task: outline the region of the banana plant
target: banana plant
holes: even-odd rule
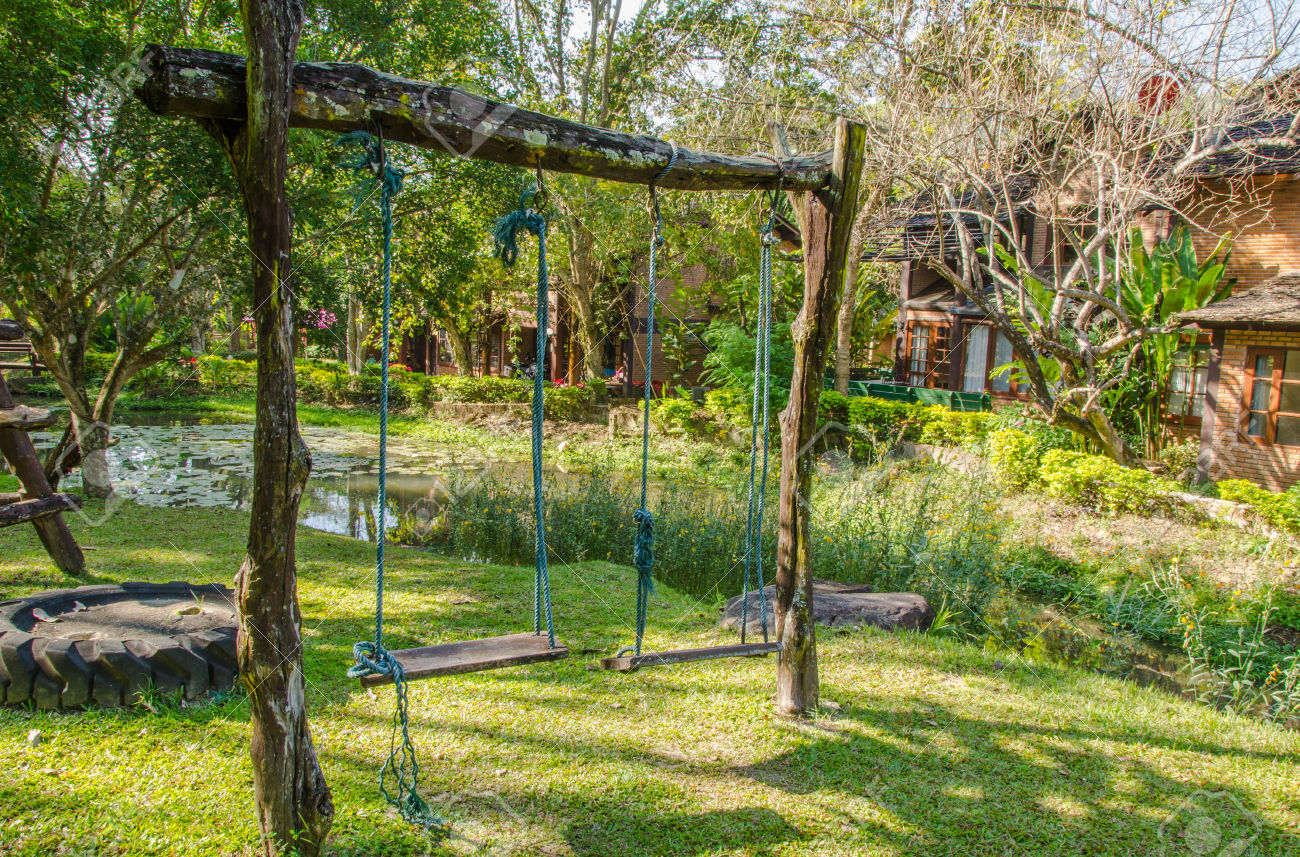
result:
[[[1111,398],[1111,408],[1119,412],[1135,408],[1148,454],[1157,453],[1163,437],[1162,423],[1170,378],[1183,336],[1175,326],[1175,316],[1217,302],[1231,293],[1235,280],[1224,276],[1230,255],[1228,238],[1221,239],[1205,261],[1199,261],[1188,229],[1184,226],[1147,251],[1140,228],[1134,228],[1129,235],[1127,256],[1121,256],[1117,267],[1112,263],[1113,281],[1117,283],[1118,300],[1135,326],[1167,330],[1147,335],[1142,339],[1140,368]]]

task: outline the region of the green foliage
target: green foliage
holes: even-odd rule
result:
[[[1283,493],[1272,492],[1250,482],[1238,479],[1230,479],[1217,483],[1219,496],[1223,499],[1248,505],[1259,518],[1274,527],[1293,533],[1300,534],[1300,486],[1296,486]]]
[[[991,495],[944,471],[921,467],[903,470],[881,466],[839,479],[820,480],[815,488],[812,545],[816,566],[835,570],[835,579],[869,584],[882,591],[917,591],[938,605],[947,599],[963,632],[978,632],[979,617],[1000,588],[999,529],[990,513]],[[678,480],[667,483],[654,503],[656,576],[673,586],[708,600],[739,594],[741,583],[735,564],[741,561],[748,500],[742,487],[705,485]],[[636,490],[631,478],[618,478],[607,466],[597,465],[577,482],[549,483],[547,505],[547,542],[567,561],[589,559],[629,561]],[[531,561],[531,503],[527,484],[496,482],[473,487],[449,510],[448,541],[457,553],[513,562]],[[768,570],[776,558],[776,514],[765,515],[762,548]]]
[[[579,420],[585,417],[594,401],[595,395],[593,389],[584,385],[556,385],[547,387],[544,394],[544,413],[546,418],[561,421]]]
[[[1166,445],[1160,454],[1160,460],[1165,466],[1169,474],[1175,478],[1182,478],[1184,474],[1195,473],[1200,453],[1200,442],[1198,437],[1192,437],[1178,443]]]
[[[523,403],[531,400],[532,390],[532,383],[523,379],[513,378],[458,376],[437,376],[430,379],[432,389],[436,391],[437,400],[449,402],[488,403]]]
[[[662,397],[651,401],[651,417],[655,424],[672,434],[682,435],[691,433],[699,423],[698,416],[699,406],[689,398],[669,397]]]
[[[981,446],[987,438],[992,423],[991,414],[985,411],[957,411],[938,405],[929,405],[920,411],[919,416],[921,422],[920,439],[923,443],[945,446],[971,448]]]
[[[986,460],[1000,486],[1006,489],[1019,490],[1027,489],[1037,482],[1043,454],[1046,452],[1037,438],[1015,429],[1004,428],[993,431],[989,436],[985,451]]]
[[[849,397],[830,390],[822,392],[820,403],[821,420],[837,422],[862,430],[878,443],[886,443],[899,439],[943,446],[964,447],[980,447],[984,442],[993,424],[993,416],[986,411],[960,412],[938,405],[898,402],[868,397]]]
[[[1175,315],[1214,303],[1230,294],[1236,280],[1223,277],[1230,255],[1227,242],[1222,240],[1206,260],[1199,263],[1189,230],[1182,225],[1165,241],[1155,244],[1149,253],[1145,248],[1141,230],[1135,227],[1128,237],[1127,255],[1116,270],[1112,262],[1112,274],[1118,281],[1119,301],[1134,325],[1149,328],[1172,327]],[[1165,442],[1164,418],[1168,389],[1176,354],[1186,338],[1176,331],[1146,335],[1129,375],[1108,398],[1108,412],[1118,429],[1140,437],[1149,456],[1155,457]],[[1112,374],[1121,370],[1118,366],[1111,368]]]
[[[705,395],[704,410],[715,418],[732,426],[745,427],[750,425],[752,417],[752,393],[732,387],[710,389]]]
[[[1107,514],[1168,512],[1174,507],[1169,495],[1180,489],[1177,483],[1157,476],[1144,469],[1126,468],[1107,457],[1058,449],[1048,451],[1042,458],[1038,477],[1049,496]]]
[[[705,371],[701,374],[701,380],[716,387],[728,389],[752,398],[757,338],[741,326],[716,319],[703,335],[710,352],[704,360]],[[793,346],[791,342],[789,324],[773,323],[770,358],[771,406],[774,413],[784,407],[789,394],[788,384],[793,371]]]
[[[225,358],[213,354],[197,358],[199,379],[204,388],[220,393],[247,392],[254,390],[256,385],[256,363],[252,362]]]

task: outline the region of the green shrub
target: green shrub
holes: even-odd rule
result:
[[[256,382],[256,366],[254,362],[223,358],[215,355],[207,355],[197,358],[198,380],[204,388],[223,393],[254,390]]]
[[[1295,487],[1284,493],[1274,493],[1245,480],[1229,479],[1218,483],[1219,496],[1223,499],[1248,505],[1257,516],[1271,526],[1293,533],[1300,533],[1300,486]]]
[[[93,383],[99,383],[107,376],[116,359],[116,353],[87,350],[85,357],[85,368],[87,379]]]
[[[303,401],[333,405],[340,403],[347,385],[347,375],[343,372],[335,372],[319,369],[300,370],[296,373],[299,395]]]
[[[651,415],[653,422],[671,434],[689,434],[696,428],[698,407],[695,402],[687,398],[659,398],[651,402]]]
[[[1024,490],[1035,484],[1039,477],[1039,470],[1044,452],[1038,439],[1018,430],[1006,428],[993,431],[988,437],[984,457],[1000,486],[1007,489]]]
[[[917,414],[921,422],[920,435],[920,442],[942,446],[971,447],[982,445],[988,436],[992,422],[991,413],[982,411],[961,412],[939,405],[927,406]]]
[[[712,417],[725,423],[739,427],[748,427],[752,420],[752,396],[737,388],[730,386],[707,391],[705,395],[704,410]]]
[[[1127,468],[1106,457],[1065,450],[1050,450],[1043,456],[1039,476],[1046,491],[1050,496],[1108,514],[1147,513],[1169,510],[1174,507],[1170,495],[1180,489],[1176,482],[1158,477],[1145,469]]]
[[[439,400],[451,402],[480,403],[493,403],[528,402],[531,398],[532,384],[524,379],[512,378],[459,376],[438,376],[434,383],[438,392]]]
[[[1199,456],[1200,443],[1198,438],[1190,438],[1185,441],[1167,446],[1160,452],[1160,460],[1174,478],[1179,478],[1185,473],[1196,468]]]
[[[919,440],[921,417],[925,407],[909,403],[888,401],[871,397],[849,397],[848,402],[848,423],[863,427],[880,441],[898,438],[909,440]]]
[[[581,385],[571,386],[551,386],[546,389],[544,396],[544,414],[547,419],[563,421],[576,420],[585,417],[594,399],[594,391],[589,387]]]
[[[835,391],[828,390],[822,392],[819,405],[819,416],[822,421],[848,423],[850,419],[849,414],[849,397]]]

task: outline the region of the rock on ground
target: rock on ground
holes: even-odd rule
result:
[[[816,624],[831,626],[854,626],[869,625],[887,630],[901,629],[923,631],[928,629],[934,617],[934,611],[923,596],[911,593],[875,593],[867,586],[814,579],[813,604]],[[720,623],[720,628],[739,631],[743,596],[735,596],[726,603]],[[749,592],[748,635],[762,635],[759,592]],[[769,635],[774,633],[774,620],[771,612],[775,597],[775,585],[769,585],[763,590],[768,606]]]

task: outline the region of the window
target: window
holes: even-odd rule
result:
[[[909,385],[917,387],[948,388],[949,328],[946,324],[914,322],[909,327],[907,342],[908,352],[906,361]]]
[[[989,326],[979,325],[969,328],[967,335],[962,387],[964,392],[984,393],[988,372]]]
[[[1266,349],[1251,349],[1248,353],[1245,392],[1244,428],[1246,434],[1262,443],[1289,446],[1300,446],[1300,350]]]
[[[1166,414],[1175,419],[1201,419],[1208,375],[1209,349],[1201,346],[1193,345],[1181,349],[1175,354],[1169,380],[1166,403]]]
[[[1014,350],[1011,342],[1002,332],[997,333],[994,352],[990,373],[994,369],[1006,366],[1014,361],[1015,357]],[[1012,369],[1006,368],[999,374],[990,376],[990,383],[992,391],[996,393],[1013,393]]]
[[[911,337],[909,367],[909,385],[914,386],[924,386],[928,367],[928,355],[929,329],[928,325],[914,324],[912,330]]]

